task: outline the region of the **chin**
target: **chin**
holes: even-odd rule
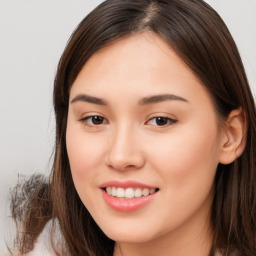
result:
[[[110,226],[110,228],[105,231],[104,229],[103,231],[106,236],[113,240],[117,242],[128,243],[142,243],[147,242],[156,238],[156,235],[154,235],[145,230],[141,230],[141,227],[137,229],[138,228],[130,229],[126,229],[126,227],[122,227],[124,228],[120,230],[113,230],[113,226],[112,229]]]

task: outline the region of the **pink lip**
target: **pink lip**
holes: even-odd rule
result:
[[[155,196],[157,193],[157,192],[153,194],[147,196],[143,196],[139,198],[126,199],[124,198],[119,198],[108,195],[103,189],[102,191],[103,197],[106,202],[109,206],[115,210],[125,212],[129,212],[134,211],[140,208],[151,201]]]
[[[134,188],[157,188],[148,185],[137,182],[131,181],[122,182],[116,181],[112,181],[104,183],[99,187],[102,189],[102,194],[104,199],[108,206],[115,210],[123,212],[130,212],[135,211],[140,208],[142,207],[154,199],[154,197],[159,193],[157,192],[156,192],[147,196],[143,196],[139,198],[135,198],[129,199],[113,197],[113,196],[107,194],[105,190],[103,188],[109,187]]]
[[[125,182],[117,181],[108,181],[110,182],[106,182],[100,185],[100,188],[112,187],[129,188],[129,187],[132,188],[147,188],[151,189],[152,188],[157,188],[155,187],[138,182],[132,181],[123,181]]]

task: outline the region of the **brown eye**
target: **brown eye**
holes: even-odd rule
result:
[[[157,117],[155,121],[158,126],[162,126],[168,124],[169,120],[168,118],[162,117]]]
[[[99,125],[103,123],[104,122],[104,118],[99,116],[94,116],[92,117],[91,118],[91,122],[95,125]]]
[[[173,124],[177,122],[178,121],[167,117],[163,117],[159,116],[160,117],[155,117],[150,119],[148,123],[151,125],[158,126],[165,126]]]
[[[100,116],[89,116],[87,117],[86,117],[80,120],[83,124],[90,126],[95,126],[99,125],[104,124],[106,123],[106,119]]]

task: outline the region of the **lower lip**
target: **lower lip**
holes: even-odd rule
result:
[[[129,199],[115,197],[111,196],[108,194],[103,190],[102,193],[103,193],[103,197],[106,202],[109,206],[115,210],[124,212],[128,212],[135,211],[142,207],[148,203],[154,198],[157,193],[157,192],[147,196],[143,196],[139,198],[135,198]]]

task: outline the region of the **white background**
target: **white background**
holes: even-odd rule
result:
[[[13,236],[12,232],[13,226],[9,217],[9,209],[8,194],[9,190],[17,181],[18,174],[31,174],[35,172],[49,173],[51,166],[50,158],[54,143],[54,115],[52,105],[52,91],[54,77],[58,60],[70,35],[79,22],[83,19],[86,14],[102,1],[98,0],[10,0],[0,0],[0,254],[4,252],[4,241],[9,239]],[[243,59],[251,86],[256,93],[256,0],[207,0],[211,5],[218,11],[228,26],[237,44]]]

